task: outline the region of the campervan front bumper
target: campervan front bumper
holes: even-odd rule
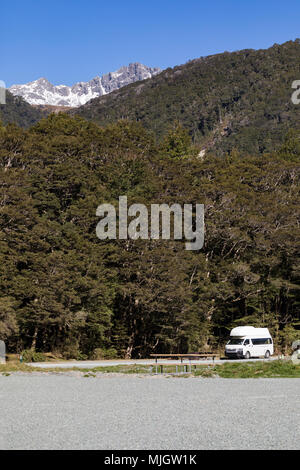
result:
[[[228,358],[244,358],[243,349],[226,349],[225,352],[225,356]]]

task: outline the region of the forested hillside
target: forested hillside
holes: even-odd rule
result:
[[[6,105],[0,105],[0,120],[5,124],[10,123],[14,123],[22,127],[26,128],[32,125],[41,119],[47,114],[42,109],[36,108],[32,106],[26,102],[20,97],[14,96],[6,89]]]
[[[0,338],[6,340],[9,351],[28,349],[57,352],[67,358],[124,357],[142,357],[153,352],[191,352],[224,344],[229,329],[236,325],[250,324],[270,327],[277,346],[285,348],[299,333],[299,240],[299,161],[300,155],[299,132],[290,132],[279,150],[263,157],[240,154],[236,151],[225,158],[210,157],[199,160],[186,132],[178,126],[169,130],[158,145],[153,135],[140,124],[124,121],[102,128],[81,118],[61,114],[49,116],[27,131],[12,125],[0,128]],[[129,203],[196,203],[205,203],[205,247],[199,252],[186,251],[183,241],[141,240],[99,241],[94,230],[99,219],[94,215],[98,205],[107,202],[117,205],[119,195],[127,195]],[[286,47],[296,50],[300,45],[291,44]],[[280,48],[275,49],[281,58]]]
[[[291,101],[292,89],[292,82],[300,79],[300,39],[280,45],[276,44],[268,50],[244,50],[231,53],[227,52],[190,61],[186,64],[165,70],[157,76],[143,82],[132,84],[110,94],[93,100],[72,112],[103,125],[123,118],[142,122],[145,127],[151,130],[161,139],[170,125],[177,121],[187,128],[193,141],[212,154],[225,154],[235,148],[244,153],[260,154],[266,151],[271,151],[282,144],[284,138],[289,128],[300,128],[300,117],[299,106],[295,106]]]

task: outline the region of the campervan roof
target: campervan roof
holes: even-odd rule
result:
[[[237,327],[231,330],[230,336],[241,337],[249,336],[266,337],[270,337],[270,334],[268,328],[256,328],[252,326],[240,326],[242,327]]]

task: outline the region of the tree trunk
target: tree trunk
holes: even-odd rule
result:
[[[31,349],[31,350],[35,351],[36,347],[36,343],[37,337],[38,329],[36,326],[35,328],[32,340]]]

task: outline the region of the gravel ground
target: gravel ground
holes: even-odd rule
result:
[[[300,379],[226,379],[180,378],[125,376],[110,376],[84,377],[78,373],[73,374],[35,373],[29,374],[14,373],[7,377],[0,375],[0,414],[1,418],[0,449],[148,449],[177,450],[200,449],[300,449],[300,403],[299,399]]]

